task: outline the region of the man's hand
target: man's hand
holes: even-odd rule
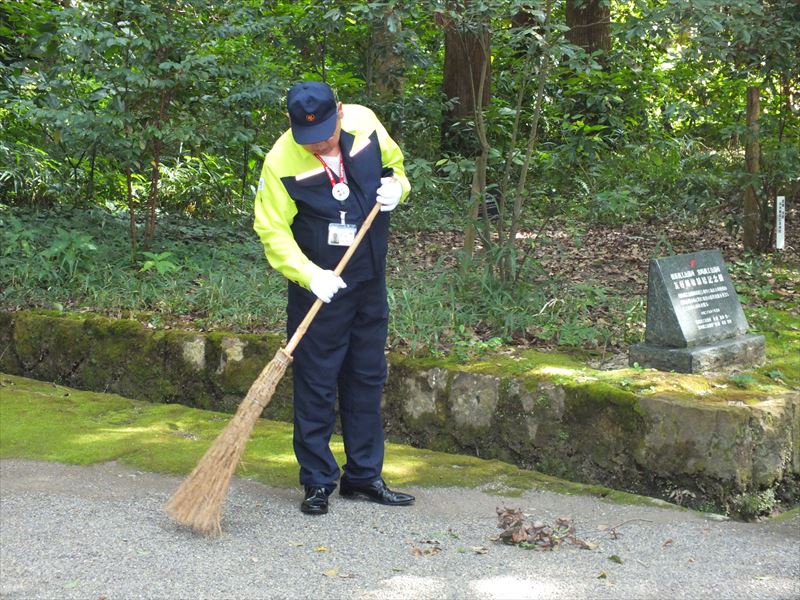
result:
[[[401,198],[403,190],[400,181],[394,177],[381,177],[381,185],[377,191],[377,202],[381,204],[380,212],[385,212],[392,211],[398,204]]]
[[[341,289],[347,287],[344,281],[331,270],[322,270],[312,277],[309,286],[312,292],[324,303],[329,303],[335,294]]]

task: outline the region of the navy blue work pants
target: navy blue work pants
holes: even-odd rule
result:
[[[380,276],[364,282],[349,282],[346,288],[338,292],[330,303],[322,306],[293,354],[294,412],[294,450],[300,466],[300,483],[304,485],[319,485],[334,489],[340,476],[339,467],[328,445],[335,425],[337,392],[346,459],[343,477],[354,483],[368,483],[381,476],[384,453],[384,433],[381,412],[381,397],[387,374],[385,351],[389,312],[384,278]],[[315,300],[314,294],[290,282],[287,311],[287,328],[290,338]]]

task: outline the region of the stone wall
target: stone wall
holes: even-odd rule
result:
[[[0,313],[0,371],[88,390],[114,393],[133,398],[155,402],[177,403],[200,408],[233,412],[260,371],[274,355],[283,340],[280,336],[218,333],[201,333],[179,330],[152,330],[134,320],[116,320],[90,315],[74,315],[67,317],[46,313],[28,312]],[[265,412],[266,417],[281,420],[291,420],[291,377],[284,377]]]
[[[433,449],[497,458],[573,480],[600,483],[625,490],[668,498],[671,490],[691,490],[697,498],[720,505],[732,496],[775,487],[790,498],[798,496],[800,476],[800,394],[792,392],[747,402],[689,398],[666,394],[638,394],[606,383],[573,381],[528,373],[504,376],[391,356],[389,379],[384,397],[384,411],[389,438]],[[168,402],[232,412],[262,368],[271,360],[283,339],[279,336],[231,334],[149,329],[136,321],[108,319],[91,315],[66,316],[34,312],[0,313],[0,371],[85,389],[114,393],[155,402]],[[264,414],[269,418],[291,421],[291,374],[286,373]]]
[[[731,496],[780,484],[790,495],[797,495],[800,472],[800,394],[790,393],[752,403],[689,399],[662,394],[640,395],[602,383],[556,383],[545,378],[522,376],[506,378],[436,368],[417,368],[394,364],[387,392],[387,410],[391,422],[418,445],[442,450],[469,451],[488,457],[496,457],[572,480],[602,483],[616,488],[665,497],[674,489],[688,489],[717,503]]]

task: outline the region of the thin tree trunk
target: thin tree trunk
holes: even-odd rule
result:
[[[148,197],[148,205],[145,229],[143,237],[143,245],[148,249],[154,236],[156,224],[156,214],[158,195],[158,189],[160,177],[160,159],[164,144],[162,138],[158,137],[153,139],[153,155],[150,185]],[[171,98],[171,93],[167,90],[162,90],[160,97],[159,110],[156,125],[159,130],[166,117]]]
[[[754,183],[760,172],[759,117],[760,113],[760,87],[752,86],[747,88],[747,110],[746,114],[747,134],[745,145],[745,162],[746,170],[751,179],[744,191],[743,240],[745,249],[761,251],[762,247],[763,214]]]
[[[792,88],[790,84],[788,75],[784,72],[780,77],[780,94],[781,100],[780,115],[778,133],[778,139],[779,143],[783,141],[784,132],[787,119],[791,118],[793,102],[792,93]]]
[[[156,221],[156,214],[158,187],[160,176],[160,159],[162,144],[160,138],[154,141],[154,147],[147,207],[143,237],[143,247],[148,250],[154,236]]]
[[[243,143],[243,165],[241,177],[241,191],[240,195],[241,199],[245,199],[246,188],[247,182],[249,178],[249,153],[250,147],[249,143]]]
[[[469,220],[465,230],[463,246],[465,253],[471,257],[474,252],[477,229],[476,223],[480,214],[480,207],[485,205],[489,146],[486,125],[483,112],[484,108],[484,101],[487,97],[486,89],[489,84],[489,68],[481,69],[477,89],[473,84],[470,89],[470,97],[474,99],[473,103],[473,118],[475,126],[475,134],[478,139],[479,153],[475,161],[475,170],[473,176],[470,193],[470,203]],[[488,215],[484,212],[484,237],[489,241]],[[489,58],[490,50],[487,44],[482,50],[481,56]],[[479,40],[481,44],[489,42],[488,38]]]
[[[504,274],[505,281],[510,281],[516,278],[515,272],[516,268],[516,236],[519,229],[525,199],[527,178],[534,149],[538,140],[539,122],[541,116],[545,84],[550,70],[549,47],[546,47],[540,63],[539,79],[531,129],[529,133],[525,156],[520,171],[520,175],[514,195],[511,223],[507,233],[507,242],[509,250],[505,257]],[[549,17],[550,2],[547,4],[547,12]]]
[[[471,203],[468,218],[468,223],[465,228],[463,240],[463,250],[467,256],[472,257],[474,254],[477,231],[476,223],[480,215],[480,208],[485,200],[486,178],[488,155],[488,151],[480,154],[475,160],[475,168],[471,185],[470,196]]]
[[[135,207],[133,193],[132,178],[132,174],[130,166],[127,166],[125,170],[126,175],[127,193],[127,202],[129,210],[129,226],[132,258],[135,258],[137,250],[137,235],[135,213]]]
[[[95,176],[96,161],[97,149],[97,145],[93,144],[91,153],[90,166],[88,186],[87,192],[88,200],[93,203],[94,199],[95,184],[94,180]]]
[[[129,225],[131,248],[131,261],[135,261],[137,250],[136,212],[134,200],[132,181],[132,172],[130,164],[130,157],[126,157],[126,163],[125,170],[127,193],[127,201],[129,212]],[[129,111],[128,99],[129,93],[129,87],[126,79],[125,84],[124,92],[122,97],[124,109],[126,116]],[[130,47],[128,44],[125,56],[125,64],[126,68],[130,69]],[[131,131],[131,127],[128,121],[125,126],[125,132],[128,143],[130,143]]]

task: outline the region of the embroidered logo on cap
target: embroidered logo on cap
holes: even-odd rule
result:
[[[306,121],[311,122],[315,121],[316,119],[316,118],[315,114],[311,113],[312,114],[307,114],[305,117]]]

